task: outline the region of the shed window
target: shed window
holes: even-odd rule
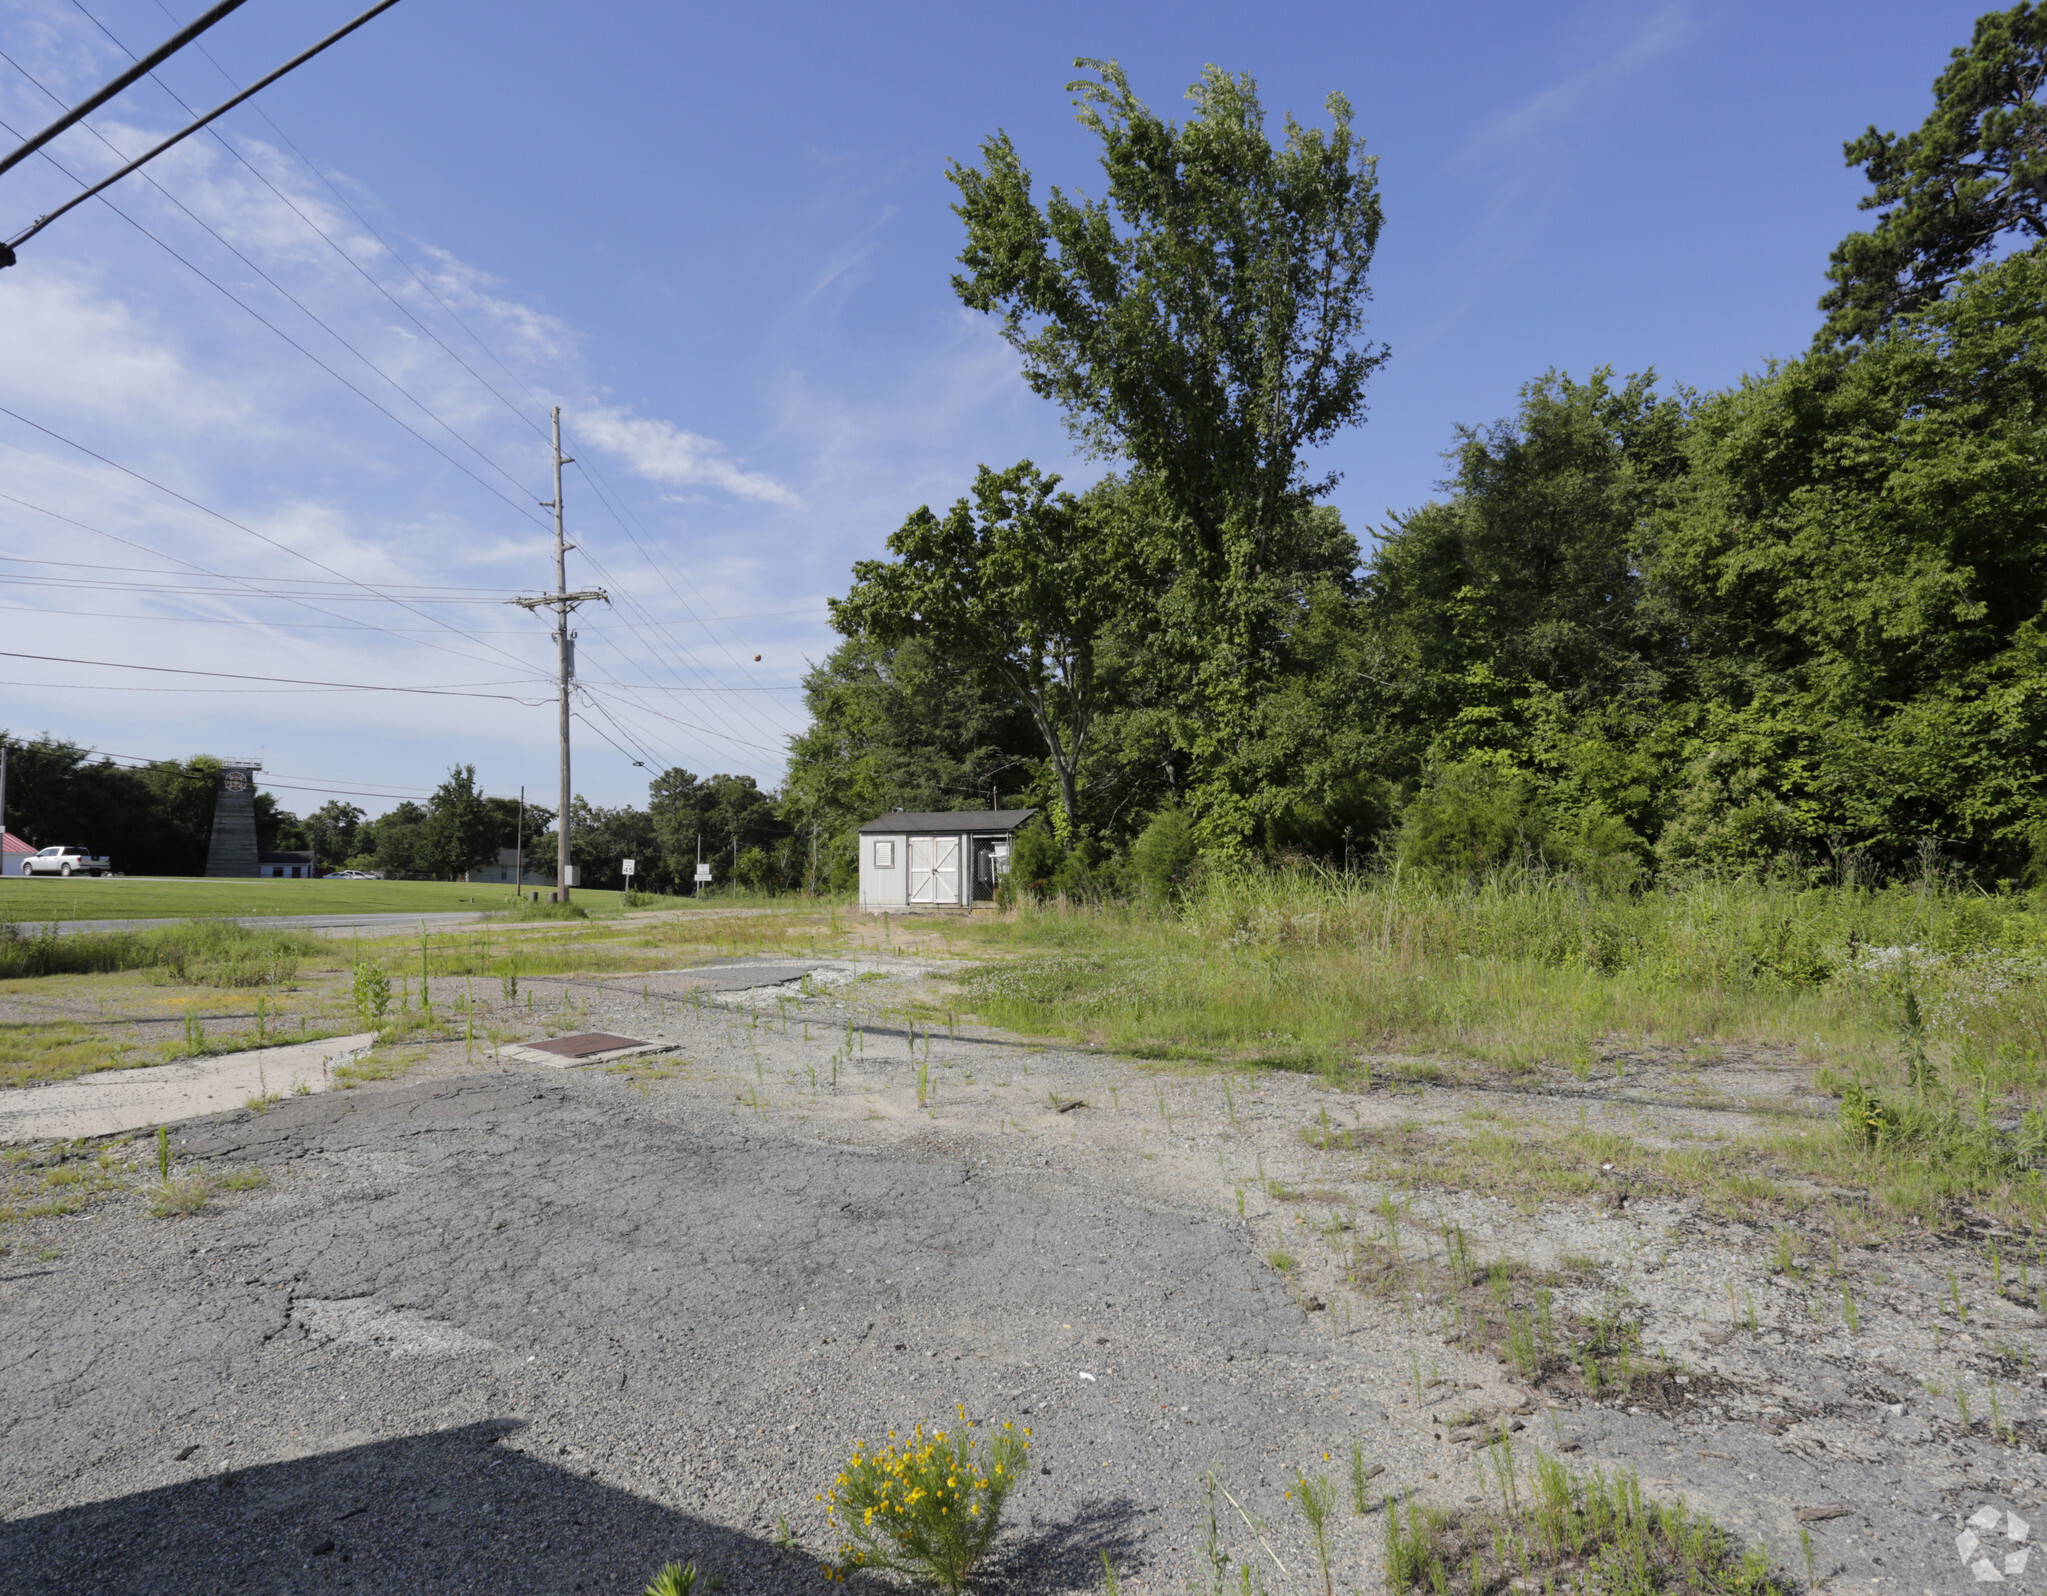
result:
[[[895,864],[895,844],[893,840],[881,840],[874,843],[873,852],[873,862],[876,868],[892,869]]]

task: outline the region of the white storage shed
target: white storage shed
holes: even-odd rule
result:
[[[932,812],[893,811],[863,825],[859,831],[860,907],[873,912],[926,907],[964,907],[991,899],[1007,870],[1012,838],[1036,813],[1035,809]]]

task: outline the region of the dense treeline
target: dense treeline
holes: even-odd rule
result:
[[[74,844],[111,857],[118,872],[141,875],[203,875],[222,766],[209,756],[129,767],[47,734],[23,742],[0,732],[9,753],[6,828],[32,845]],[[594,807],[578,796],[571,821],[571,855],[589,887],[621,887],[620,860],[635,858],[639,886],[656,891],[689,891],[699,853],[714,869],[714,882],[768,889],[795,885],[807,879],[810,839],[779,819],[772,800],[747,776],[716,775],[704,780],[674,768],[652,782],[648,809]],[[373,820],[357,805],[334,799],[302,817],[282,808],[272,794],[258,791],[255,804],[259,849],[314,849],[320,869],[370,869],[393,879],[453,879],[523,843],[528,871],[552,880],[556,851],[552,809],[507,798],[487,796],[477,786],[474,766],[458,765],[424,803],[402,802]]]
[[[1943,868],[1991,885],[2047,873],[2047,662],[2040,625],[2047,588],[2047,257],[2031,155],[2047,128],[2033,95],[2047,65],[2047,19],[2029,4],[1985,18],[1935,86],[1936,114],[1914,135],[1869,133],[1846,148],[1871,179],[1878,224],[1837,249],[1814,350],[1716,394],[1665,387],[1652,373],[1541,374],[1503,421],[1458,431],[1444,498],[1394,518],[1363,552],[1300,463],[1303,449],[1362,416],[1362,384],[1384,352],[1356,341],[1378,205],[1339,99],[1327,133],[1289,123],[1283,145],[1267,142],[1250,83],[1211,71],[1191,93],[1197,115],[1176,127],[1143,108],[1111,65],[1074,87],[1102,147],[1107,199],[1031,201],[1029,175],[1005,138],[955,175],[969,241],[955,285],[968,305],[998,313],[1035,389],[1063,404],[1075,434],[1122,469],[1079,495],[1023,464],[989,471],[947,513],[918,509],[833,610],[845,641],[808,681],[812,728],[795,742],[784,812],[831,833],[842,878],[850,827],[883,808],[1036,802],[1052,816],[1057,840],[1032,859],[1062,885],[1183,868],[1188,834],[1206,854],[1385,859],[1447,879],[1520,864],[1617,884],[1697,873],[1874,879]]]
[[[8,746],[5,829],[36,847],[73,844],[113,858],[117,870],[141,874],[199,875],[204,872],[221,769],[218,761],[205,757],[125,767],[74,743],[44,735],[23,741],[0,730],[0,742]],[[278,839],[290,830],[291,817],[281,811],[272,795],[258,792],[255,804],[259,848],[303,845]]]

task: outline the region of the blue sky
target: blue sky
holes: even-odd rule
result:
[[[1075,55],[1120,59],[1142,97],[1169,112],[1206,62],[1256,76],[1270,117],[1321,121],[1327,93],[1344,92],[1379,167],[1387,219],[1374,273],[1375,332],[1394,352],[1371,388],[1369,420],[1328,449],[1339,508],[1359,535],[1432,494],[1454,426],[1503,416],[1530,376],[1607,364],[1709,389],[1806,347],[1829,248],[1853,225],[1863,184],[1839,152],[1866,124],[1909,129],[1979,8],[1936,0],[1839,5],[1661,0],[1521,5],[547,6],[524,0],[409,0],[110,195],[62,218],[0,283],[0,645],[15,653],[293,679],[255,682],[0,657],[0,730],[56,733],[123,757],[259,754],[286,808],[347,796],[375,813],[470,762],[492,792],[554,788],[548,628],[504,601],[550,583],[545,407],[565,408],[572,584],[609,586],[621,602],[581,619],[577,789],[598,803],[644,802],[646,778],[670,763],[778,782],[806,665],[831,649],[823,602],[917,504],[957,497],[977,465],[1029,457],[1086,481],[1053,411],[1022,388],[1011,353],[947,287],[960,239],[944,165],[1006,128],[1043,185],[1096,191],[1100,172],[1064,93]],[[97,175],[183,120],[172,98],[209,107],[354,13],[357,0],[257,0],[51,150],[72,174]],[[0,0],[0,119],[26,133],[103,80],[198,9],[197,0]],[[0,226],[9,236],[72,189],[40,158],[0,176]],[[435,687],[428,695],[296,683]]]

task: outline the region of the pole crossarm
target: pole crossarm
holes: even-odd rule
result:
[[[609,602],[608,593],[602,589],[514,598],[506,602],[531,611],[542,608],[557,608],[570,607],[585,602]]]

